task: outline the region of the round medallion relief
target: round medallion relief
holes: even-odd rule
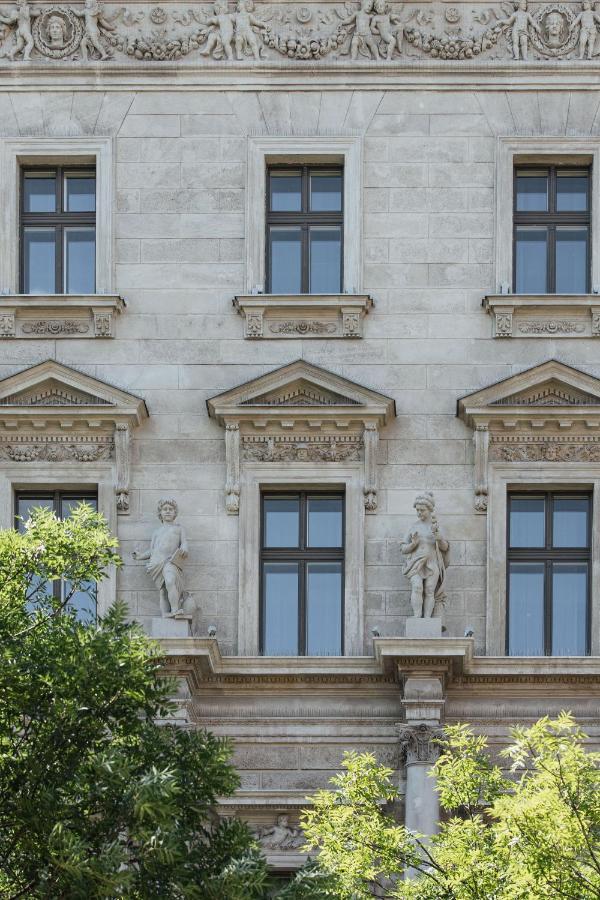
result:
[[[32,28],[32,34],[35,46],[42,55],[56,59],[64,58],[73,54],[78,48],[81,42],[83,34],[83,28],[81,20],[68,8],[60,6],[47,7],[34,21]]]
[[[544,6],[535,11],[533,17],[540,28],[540,33],[530,30],[530,35],[533,46],[544,56],[563,56],[573,51],[576,45],[578,29],[573,26],[575,17],[571,9],[562,3],[556,3]]]

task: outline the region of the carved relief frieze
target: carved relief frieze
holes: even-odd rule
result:
[[[80,463],[93,462],[114,458],[114,442],[108,437],[97,439],[84,437],[76,439],[53,436],[43,437],[24,436],[19,438],[0,439],[0,458],[17,462],[30,462],[37,461],[60,462],[71,461]]]
[[[552,335],[567,335],[582,334],[586,331],[586,327],[584,323],[576,320],[561,320],[551,319],[549,320],[524,320],[519,322],[518,327],[518,331],[523,334],[549,336]]]
[[[480,56],[513,61],[570,59],[593,60],[600,17],[589,0],[579,4],[560,2],[533,4],[520,0],[514,6],[501,2],[488,6],[460,3],[450,6],[437,0],[424,7],[380,0],[365,0],[304,5],[293,3],[256,3],[252,0],[217,0],[190,8],[153,6],[147,3],[132,3],[126,7],[86,0],[82,2],[44,5],[18,0],[15,6],[0,11],[2,59],[8,62],[30,59],[92,61],[179,61],[190,57],[195,63],[221,61],[230,64],[275,60],[316,61],[328,58],[351,62],[401,62],[406,59],[472,60]]]
[[[597,295],[489,295],[484,298],[483,305],[488,313],[493,316],[495,328],[494,333],[495,338],[518,337],[588,337],[600,334],[600,309],[597,305]]]
[[[115,319],[125,308],[125,303],[122,298],[116,295],[74,295],[0,295],[0,338],[51,338],[55,339],[68,338],[111,338],[115,336]]]
[[[299,435],[292,438],[285,436],[260,437],[244,436],[242,443],[242,459],[264,462],[293,461],[310,461],[337,462],[345,460],[357,461],[362,458],[363,441],[360,435],[317,437],[310,435]]]
[[[241,295],[234,298],[234,305],[245,320],[245,337],[249,339],[322,338],[362,338],[363,320],[374,304],[369,295]]]
[[[317,320],[278,320],[270,323],[269,329],[273,334],[280,335],[292,335],[296,336],[313,335],[319,335],[319,336],[336,333],[337,328],[335,323],[328,322],[324,322]]]
[[[21,330],[24,335],[39,336],[74,336],[89,333],[89,324],[85,321],[77,319],[42,319],[40,320],[25,320],[21,325]]]
[[[554,438],[541,438],[531,439],[524,435],[507,437],[493,435],[490,446],[489,459],[512,462],[523,461],[574,462],[600,462],[600,437],[588,438],[584,436],[576,436],[570,441]]]

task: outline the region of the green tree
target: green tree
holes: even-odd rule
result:
[[[340,900],[380,897],[422,900],[599,900],[600,892],[600,754],[585,751],[585,736],[568,713],[563,713],[555,720],[543,718],[531,727],[512,730],[512,745],[501,752],[507,763],[502,768],[491,760],[485,737],[475,735],[464,725],[448,727],[435,770],[443,818],[438,834],[429,841],[398,824],[391,811],[398,794],[391,781],[392,770],[379,766],[372,754],[345,754],[344,771],[333,779],[335,790],[318,792],[312,808],[304,812],[303,826],[310,846],[319,849],[320,869],[331,877]],[[401,874],[410,868],[415,870],[413,877],[404,879]]]
[[[48,510],[36,510],[21,535],[12,529],[0,533],[0,898],[200,898],[204,900],[249,900],[267,895],[266,866],[248,829],[240,821],[219,822],[213,810],[216,797],[231,795],[239,781],[229,761],[230,746],[209,733],[154,724],[171,713],[174,684],[160,676],[160,649],[135,626],[127,623],[125,607],[118,603],[98,624],[78,621],[68,602],[79,591],[94,591],[93,583],[105,578],[109,566],[120,564],[116,546],[102,517],[84,504],[62,523]],[[64,586],[62,601],[49,596],[47,585],[62,578]]]

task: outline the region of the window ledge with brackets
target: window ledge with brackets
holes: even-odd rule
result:
[[[529,337],[600,337],[600,294],[501,294],[485,296],[481,304],[494,319],[495,330],[494,334],[495,338]]]
[[[374,304],[371,296],[359,294],[315,294],[285,295],[268,294],[264,295],[239,295],[234,298],[233,303],[238,312],[245,320],[245,339],[315,338],[361,338],[363,333],[363,320]]]
[[[115,336],[115,320],[125,308],[125,301],[118,295],[99,294],[79,295],[74,294],[62,295],[6,294],[0,296],[0,339],[7,338],[111,338]]]

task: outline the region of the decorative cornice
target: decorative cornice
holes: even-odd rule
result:
[[[67,338],[111,338],[115,336],[115,318],[125,309],[126,303],[119,295],[22,295],[0,295],[0,338],[33,338],[50,337],[54,339]]]
[[[235,307],[245,320],[245,337],[249,339],[268,338],[272,339],[299,338],[362,338],[363,320],[374,304],[371,296],[346,294],[334,295],[268,295],[238,295],[233,301]]]

